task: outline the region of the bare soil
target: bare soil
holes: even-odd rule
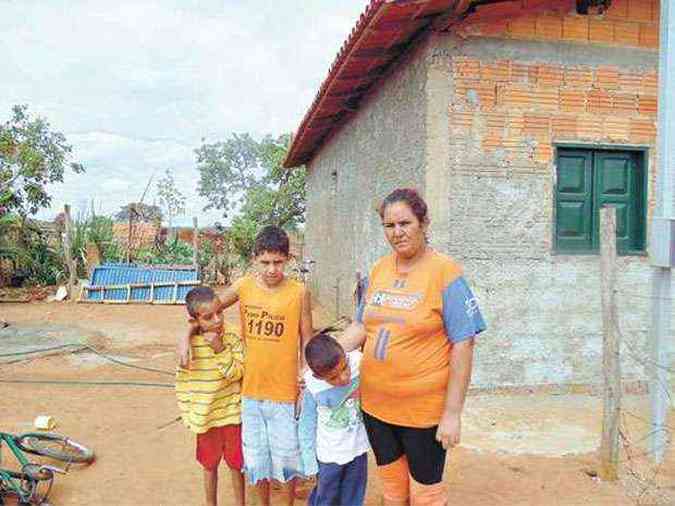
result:
[[[128,384],[88,386],[69,384],[0,384],[0,430],[14,432],[30,430],[35,416],[48,413],[58,421],[57,430],[94,448],[98,457],[94,465],[74,468],[66,476],[57,476],[50,500],[55,506],[114,505],[182,505],[203,503],[201,470],[194,459],[194,437],[175,420],[178,414],[173,391],[174,341],[186,326],[183,306],[105,305],[36,302],[28,304],[0,304],[0,318],[19,328],[75,327],[95,349],[135,365],[160,369],[165,374],[119,366],[89,351],[34,357],[27,361],[0,364],[0,380],[61,381],[114,381]],[[631,443],[622,454],[621,479],[617,482],[604,482],[594,476],[598,469],[596,451],[600,439],[602,400],[591,396],[533,394],[529,395],[472,395],[467,401],[462,445],[448,457],[446,474],[450,492],[450,504],[475,505],[590,505],[675,504],[675,455],[671,448],[664,464],[656,469],[645,457],[648,411],[646,397],[627,397],[622,430]],[[378,484],[371,459],[367,505],[379,504]],[[222,505],[232,504],[227,487],[227,473],[223,471],[220,491]],[[11,466],[12,456],[5,450],[2,455],[3,466]],[[234,308],[226,314],[234,322],[238,315]],[[0,339],[0,354],[10,352]],[[151,383],[157,386],[136,386],[136,382]]]

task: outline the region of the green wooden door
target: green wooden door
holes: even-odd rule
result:
[[[558,158],[557,198],[556,215],[557,220],[556,237],[556,249],[561,251],[578,252],[584,252],[592,249],[592,237],[593,233],[592,220],[592,152],[584,150],[560,150]]]
[[[644,246],[644,233],[643,190],[644,174],[635,152],[596,152],[594,156],[594,172],[595,178],[594,201],[594,219],[598,224],[595,229],[599,231],[599,211],[604,205],[611,205],[616,208],[617,226],[617,250],[621,253],[628,253],[642,250]],[[599,239],[594,237],[594,248],[599,248]]]

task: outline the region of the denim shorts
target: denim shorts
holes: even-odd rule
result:
[[[286,482],[296,477],[302,477],[301,458],[297,434],[298,424],[294,415],[294,403],[289,403],[259,400],[242,397],[242,440],[245,472],[249,483],[254,484],[261,480],[267,480],[272,479],[281,482]]]

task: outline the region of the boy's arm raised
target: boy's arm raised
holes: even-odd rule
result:
[[[347,353],[360,348],[365,343],[366,337],[366,331],[364,326],[361,322],[354,320],[343,332],[337,339]]]
[[[189,332],[185,335],[179,336],[177,343],[177,351],[179,366],[188,370],[192,354],[191,345],[191,338],[200,332],[199,326],[193,323],[190,323]]]
[[[237,281],[229,286],[219,298],[220,300],[219,311],[223,311],[235,303],[239,300],[239,282]]]

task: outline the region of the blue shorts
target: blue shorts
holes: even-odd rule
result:
[[[297,430],[298,423],[294,415],[294,403],[289,403],[259,400],[242,397],[242,440],[244,459],[244,469],[249,483],[254,484],[261,480],[276,480],[283,483],[297,477],[303,477]]]

